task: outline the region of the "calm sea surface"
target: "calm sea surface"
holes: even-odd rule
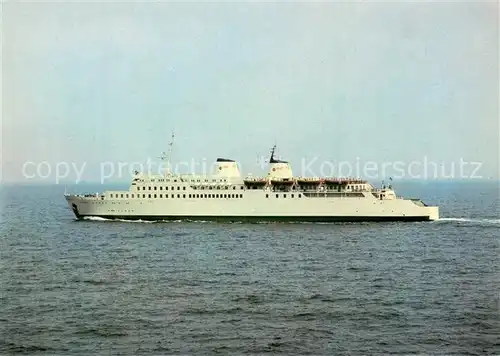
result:
[[[0,191],[0,354],[75,355],[173,355],[248,354],[319,355],[456,354],[465,355],[500,354],[500,216],[498,183],[458,182],[397,183],[397,194],[422,198],[428,203],[441,205],[442,221],[422,223],[316,224],[280,223],[256,224],[176,222],[152,223],[89,220],[76,222],[63,197],[64,186],[3,186]],[[109,187],[76,186],[82,192],[95,192]]]

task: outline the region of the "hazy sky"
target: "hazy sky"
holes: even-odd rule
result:
[[[2,175],[6,181],[23,181],[23,163],[33,162],[29,172],[32,176],[36,165],[46,160],[53,170],[59,161],[86,167],[82,179],[99,180],[101,162],[143,162],[149,157],[155,158],[165,150],[172,130],[176,132],[173,161],[196,159],[210,163],[218,157],[234,158],[240,162],[245,172],[262,172],[255,160],[277,143],[281,158],[289,160],[299,172],[302,160],[339,161],[412,162],[426,159],[448,166],[461,160],[483,162],[479,176],[499,178],[499,147],[498,4],[494,2],[451,2],[267,3],[136,3],[123,1],[114,3],[6,2],[2,12]]]

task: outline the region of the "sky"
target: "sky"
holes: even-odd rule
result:
[[[80,181],[127,180],[131,178],[117,166],[157,159],[167,149],[172,131],[176,132],[171,159],[173,163],[199,162],[210,164],[218,157],[237,159],[244,173],[263,174],[271,147],[276,144],[278,157],[288,160],[297,175],[334,175],[366,176],[366,164],[377,166],[377,178],[395,174],[394,162],[401,162],[401,178],[418,176],[429,161],[437,167],[437,177],[499,179],[499,5],[495,2],[313,2],[309,3],[255,2],[171,2],[4,2],[2,10],[2,182],[39,182]],[[341,175],[340,162],[364,167]],[[460,162],[466,162],[464,172],[459,172]]]

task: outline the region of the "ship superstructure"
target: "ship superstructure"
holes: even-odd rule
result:
[[[275,158],[275,147],[273,147],[269,161],[269,169],[267,175],[262,177],[242,176],[236,160],[221,158],[216,159],[214,172],[210,175],[176,174],[167,171],[162,175],[147,175],[137,171],[127,191],[107,191],[95,194],[65,194],[66,199],[78,220],[89,216],[111,219],[140,220],[174,220],[187,219],[191,220],[260,221],[301,221],[305,222],[356,221],[414,221],[437,220],[439,216],[439,208],[435,206],[428,206],[419,199],[409,199],[397,196],[391,186],[376,188],[364,179],[331,177],[295,177],[289,162]]]

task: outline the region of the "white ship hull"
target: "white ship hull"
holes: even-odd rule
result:
[[[296,193],[292,199],[290,194],[260,191],[246,191],[233,198],[181,198],[185,193],[178,199],[175,193],[173,198],[102,199],[98,197],[93,198],[70,195],[66,197],[68,202],[76,217],[81,218],[89,216],[111,219],[146,220],[172,220],[187,219],[192,220],[267,221],[271,220],[282,221],[313,221],[318,222],[341,221],[418,221],[437,220],[439,216],[438,207],[429,207],[412,200],[398,198],[390,200],[380,200],[367,193],[362,197],[338,197],[332,198],[303,196],[299,198]]]
[[[266,177],[250,177],[242,178],[237,163],[231,159],[217,158],[214,175],[173,175],[168,172],[164,175],[146,175],[136,172],[128,191],[107,191],[100,194],[83,195],[65,195],[70,207],[78,219],[91,216],[113,219],[142,220],[177,220],[181,219],[202,220],[307,221],[323,222],[336,221],[414,221],[437,220],[439,216],[438,207],[429,207],[419,200],[397,197],[391,186],[378,189],[361,179],[345,178],[318,178],[294,177],[289,162],[274,159],[274,147],[271,153],[269,172]]]

